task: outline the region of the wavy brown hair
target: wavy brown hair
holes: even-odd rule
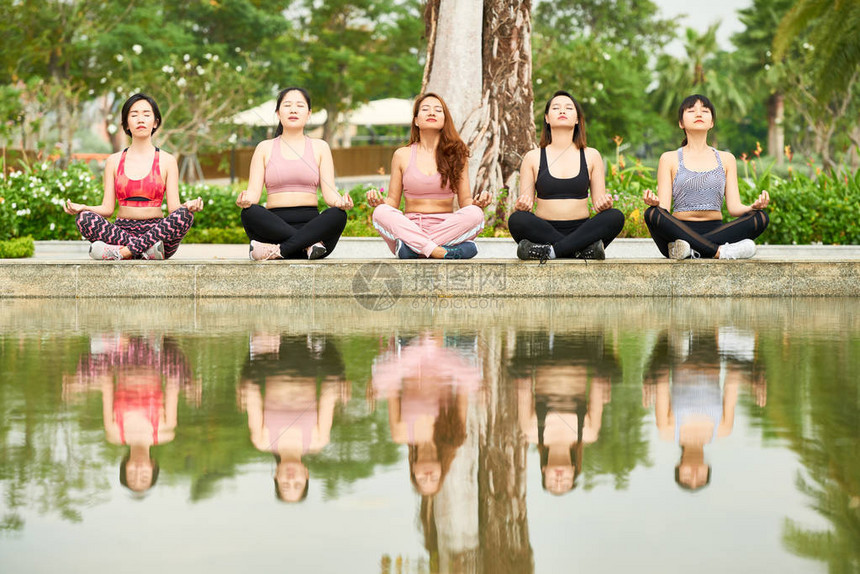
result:
[[[470,151],[459,135],[454,125],[447,106],[443,99],[435,93],[426,93],[419,96],[416,100],[413,107],[413,118],[409,145],[420,142],[420,132],[415,122],[422,102],[431,97],[438,99],[441,104],[445,118],[440,134],[440,140],[436,152],[436,158],[437,170],[440,174],[443,188],[448,187],[456,193],[467,161],[470,155]]]

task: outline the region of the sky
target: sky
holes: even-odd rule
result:
[[[708,26],[718,20],[722,22],[718,32],[718,41],[721,48],[726,49],[733,49],[730,39],[732,34],[742,31],[744,27],[737,18],[737,10],[749,7],[753,0],[652,0],[660,9],[664,17],[669,18],[680,17],[681,13],[687,16],[679,21],[682,28],[690,27],[704,33]],[[667,51],[674,55],[682,55],[682,45],[681,41],[675,41],[667,47]]]

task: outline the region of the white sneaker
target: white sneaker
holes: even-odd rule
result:
[[[681,260],[690,258],[692,254],[692,250],[690,244],[683,240],[677,240],[668,244],[668,253],[670,259]]]
[[[107,243],[100,241],[96,241],[91,244],[89,251],[90,257],[97,260],[122,260],[123,258],[120,252],[122,246],[105,244]]]
[[[745,239],[734,243],[727,243],[721,246],[720,251],[720,259],[747,259],[751,258],[755,255],[756,249],[754,241],[750,239]]]
[[[264,243],[253,240],[249,243],[251,248],[249,255],[252,260],[259,261],[278,259],[282,258],[279,245],[275,244]]]
[[[142,255],[142,259],[147,260],[164,260],[165,258],[163,242],[160,240],[145,251]]]

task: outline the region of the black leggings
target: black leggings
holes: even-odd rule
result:
[[[703,258],[714,258],[720,245],[740,241],[744,239],[756,239],[766,228],[770,219],[765,211],[754,210],[734,220],[724,224],[721,220],[705,221],[683,221],[674,217],[664,208],[651,206],[645,212],[644,219],[651,235],[661,253],[668,258],[668,243],[679,239],[688,242],[693,250],[697,251]]]
[[[509,217],[508,226],[511,235],[516,242],[526,239],[537,244],[552,245],[556,256],[560,258],[570,258],[598,240],[603,240],[604,247],[609,245],[621,231],[624,225],[624,215],[620,210],[612,208],[598,213],[590,218],[576,220],[558,221],[541,219],[532,212],[516,211]]]
[[[345,227],[347,219],[346,212],[338,208],[329,208],[320,213],[316,207],[306,206],[267,209],[256,204],[242,210],[241,215],[242,224],[249,239],[266,243],[279,244],[282,257],[286,259],[307,259],[305,249],[321,241],[327,250],[326,256],[333,251]]]

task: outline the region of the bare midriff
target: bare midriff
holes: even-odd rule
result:
[[[297,192],[286,192],[284,193],[272,194],[267,196],[266,205],[267,209],[294,207],[318,207],[317,194]]]
[[[435,213],[452,213],[454,204],[453,199],[432,199],[428,198],[422,199],[414,199],[406,198],[405,207],[405,213],[424,213],[428,214]]]
[[[588,199],[536,199],[536,209],[535,214],[542,219],[552,221],[566,221],[584,219],[589,217]]]
[[[722,220],[722,214],[720,211],[712,210],[708,210],[704,211],[694,211],[674,212],[672,216],[684,221],[705,221]]]
[[[119,206],[117,212],[117,218],[121,219],[138,220],[145,220],[149,219],[162,218],[164,215],[160,207],[145,207]]]

